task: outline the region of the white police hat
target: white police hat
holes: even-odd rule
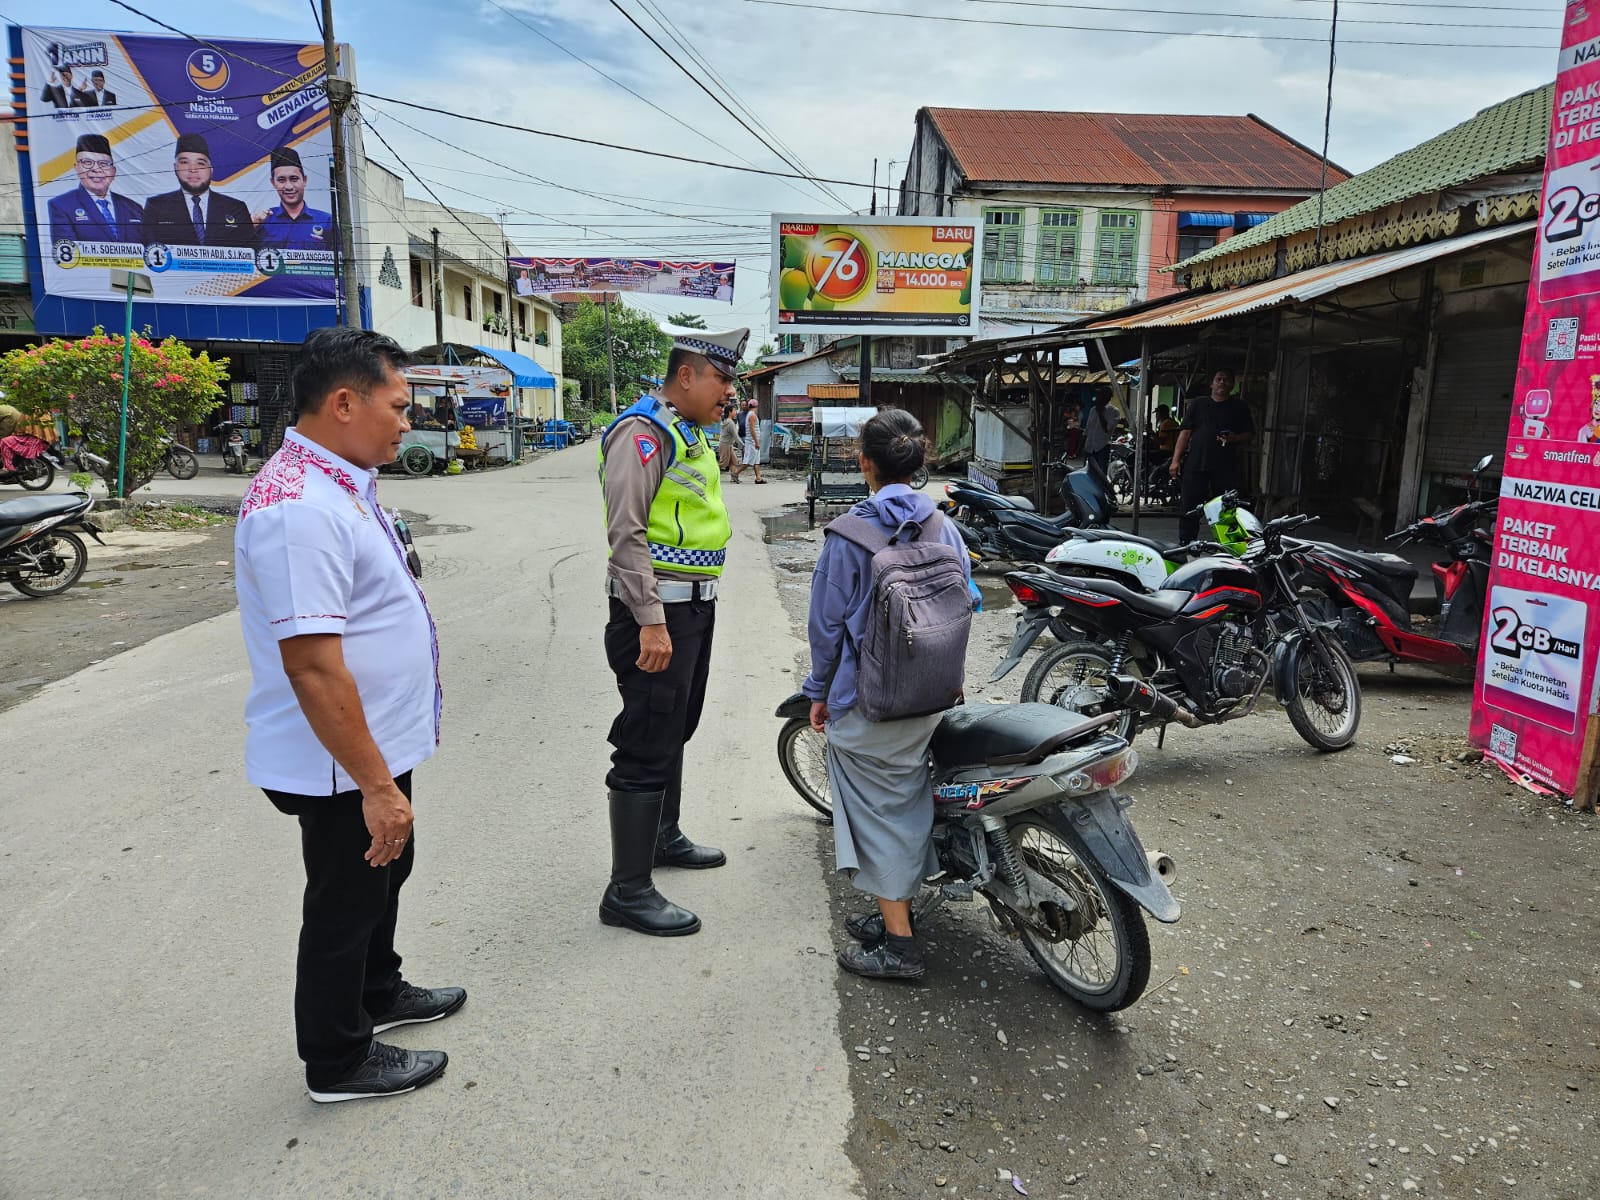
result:
[[[672,348],[702,355],[719,370],[730,376],[735,375],[750,335],[748,327],[723,333],[698,332],[694,334],[681,334],[675,337]]]

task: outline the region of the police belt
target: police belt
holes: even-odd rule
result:
[[[691,582],[668,581],[657,579],[656,586],[661,603],[680,603],[695,600],[715,600],[718,590],[718,581],[713,579]],[[606,581],[606,595],[611,598],[622,599],[619,581],[609,577]]]

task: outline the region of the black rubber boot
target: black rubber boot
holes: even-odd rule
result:
[[[654,866],[668,866],[692,869],[708,869],[722,866],[727,862],[726,854],[720,849],[696,844],[680,830],[679,822],[681,803],[682,761],[680,757],[664,795],[660,826],[657,836],[654,859]]]
[[[697,933],[702,923],[695,914],[670,902],[655,889],[651,876],[664,793],[609,792],[613,860],[612,879],[600,903],[599,916],[603,924],[628,928],[653,936],[682,936]]]

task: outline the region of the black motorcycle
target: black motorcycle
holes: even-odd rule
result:
[[[17,484],[26,490],[35,491],[46,491],[54,482],[57,468],[66,466],[57,451],[41,439],[37,439],[38,452],[25,457],[19,456],[15,458],[13,468],[8,471],[0,470],[0,484]]]
[[[931,744],[935,808],[932,840],[943,874],[918,911],[919,920],[944,901],[987,900],[997,929],[1022,942],[1050,982],[1089,1009],[1106,1012],[1125,1008],[1140,997],[1150,978],[1150,944],[1140,907],[1165,924],[1178,921],[1181,909],[1168,888],[1177,871],[1170,856],[1145,850],[1127,814],[1132,800],[1116,789],[1133,773],[1138,759],[1125,740],[1111,731],[1117,717],[1087,718],[1044,704],[959,706],[945,714]],[[781,704],[774,715],[786,720],[777,742],[782,769],[809,804],[831,814],[831,807],[796,780],[807,780],[826,750],[825,738],[809,728],[810,700],[799,694]]]
[[[80,579],[87,565],[87,550],[81,538],[70,530],[78,528],[99,542],[98,528],[87,517],[94,503],[88,495],[80,492],[61,495],[30,497],[0,503],[0,581],[9,583],[25,596],[43,598],[64,592]]]
[[[1360,688],[1350,659],[1326,625],[1310,616],[1294,585],[1303,551],[1283,535],[1315,518],[1293,515],[1268,522],[1244,557],[1217,555],[1197,558],[1177,568],[1161,587],[1146,592],[1114,579],[1061,575],[1042,569],[1010,573],[1005,579],[1024,608],[1008,660],[1018,659],[1045,622],[1086,634],[1046,652],[1032,666],[1022,688],[1023,701],[1043,700],[1088,715],[1117,714],[1117,732],[1130,739],[1150,724],[1164,729],[1173,720],[1191,728],[1231,720],[1252,713],[1269,679],[1296,732],[1315,748],[1329,752],[1352,744],[1360,719]]]
[[[1050,551],[1073,536],[1078,528],[1108,528],[1115,505],[1105,477],[1096,467],[1088,466],[1064,474],[1060,492],[1065,511],[1057,517],[1045,517],[1030,508],[1024,509],[1013,503],[1018,498],[1001,496],[979,485],[957,481],[946,485],[947,500],[939,505],[953,521],[971,548],[984,558],[1016,562],[1042,562]],[[1062,462],[1047,464],[1046,469],[1064,467]]]
[[[248,455],[242,425],[231,421],[223,421],[217,427],[224,468],[230,473],[245,474],[247,467]]]

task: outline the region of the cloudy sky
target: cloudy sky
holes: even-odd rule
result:
[[[919,107],[938,106],[1258,115],[1309,145],[1321,143],[1330,0],[1153,0],[1146,8],[1098,0],[555,0],[335,0],[337,34],[354,45],[362,90],[513,125],[680,155],[686,163],[492,128],[367,97],[362,112],[406,163],[368,136],[368,154],[408,176],[407,190],[425,196],[419,175],[448,203],[506,215],[508,232],[528,253],[736,257],[741,264],[734,306],[697,304],[713,324],[767,325],[768,213],[866,210],[876,158],[879,182],[899,180]],[[1553,0],[1436,0],[1432,3],[1341,0],[1330,157],[1359,171],[1553,75],[1562,7]],[[319,40],[309,0],[129,0],[140,10],[196,35]],[[155,27],[105,0],[83,0],[72,6],[72,26],[151,32]],[[21,24],[55,25],[63,10],[47,0],[5,0],[0,16]],[[812,176],[845,181],[825,186],[715,168],[709,162],[789,171],[766,141]],[[760,140],[712,100],[710,90],[762,135]],[[663,315],[666,301],[641,305]]]

